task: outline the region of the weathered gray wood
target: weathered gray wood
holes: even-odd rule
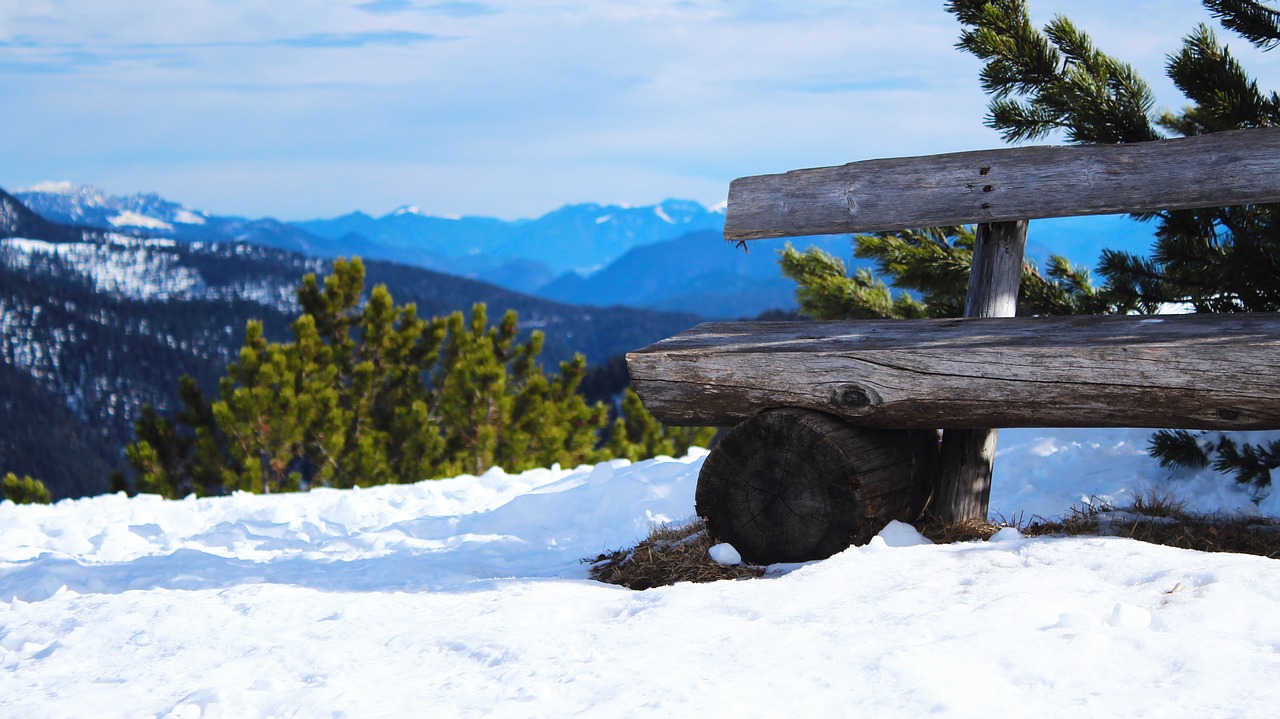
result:
[[[833,413],[859,425],[904,428],[973,427],[1172,427],[1225,429],[1280,429],[1280,313],[1244,313],[1227,315],[1143,316],[1098,316],[887,321],[707,323],[627,355],[634,386],[654,416],[669,424],[730,426],[769,409],[791,406]]]
[[[1066,216],[1146,212],[1169,209],[1280,202],[1280,128],[1262,128],[1127,145],[1040,146],[865,161],[839,166],[736,179],[730,185],[725,237],[730,240],[890,230]]]
[[[930,486],[938,449],[937,432],[857,428],[827,414],[797,409],[780,409],[756,416],[727,432],[703,463],[696,492],[696,509],[714,536],[735,546],[746,559],[763,564],[823,559],[853,544],[865,543],[891,519],[914,520],[922,509],[919,488]]]
[[[964,313],[966,317],[1013,317],[1016,313],[1018,292],[1022,275],[1028,224],[1026,220],[978,224]]]
[[[937,482],[933,495],[932,512],[944,522],[985,519],[987,515],[998,431],[994,428],[944,429]],[[978,224],[965,308],[965,317],[1013,317],[1016,313],[1018,292],[1021,279],[1028,224],[1026,220]]]
[[[988,513],[998,429],[963,429],[951,428],[944,430],[940,449],[939,466],[930,505],[930,514],[945,523],[987,518]]]

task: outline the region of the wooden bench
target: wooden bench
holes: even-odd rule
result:
[[[1030,317],[1014,318],[1028,219],[1280,202],[1280,132],[1277,127],[1128,145],[1033,147],[878,160],[734,180],[730,188],[725,237],[731,241],[824,234],[879,231],[978,223],[965,319],[886,321],[706,323],[627,355],[633,385],[650,411],[668,425],[734,425],[704,462],[697,490],[697,510],[714,533],[757,562],[796,561],[823,557],[869,538],[892,518],[915,519],[927,510],[945,520],[986,517],[997,427],[1159,427],[1221,429],[1280,429],[1280,314]]]

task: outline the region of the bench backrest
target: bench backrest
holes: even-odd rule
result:
[[[730,184],[725,233],[727,241],[854,232],[867,232],[1082,215],[1153,212],[1163,210],[1280,202],[1280,127],[1232,131],[1192,137],[1122,145],[1042,146],[863,161],[839,166],[741,178]]]
[[[901,323],[908,341],[873,357],[858,354],[871,346],[863,338],[895,327],[877,322],[849,323],[705,325],[627,356],[634,385],[655,417],[675,424],[736,419],[775,407],[798,406],[843,416],[847,421],[944,428],[932,510],[945,521],[986,517],[997,433],[984,423],[1080,426],[1167,422],[1188,427],[1276,427],[1275,388],[1261,388],[1238,375],[1242,362],[1269,377],[1277,363],[1276,315],[1248,319],[1268,326],[1229,333],[1240,345],[1218,366],[1204,363],[1205,349],[1217,343],[1229,317],[1185,318],[1169,323],[1170,334],[1142,344],[1136,337],[1167,322],[1162,318],[1102,317],[1035,320],[1037,327],[1054,327],[1061,347],[1082,349],[1082,357],[1040,354],[1043,336],[999,356],[982,355],[980,348],[1003,353],[1012,340],[989,334],[994,326],[1024,332],[1034,326],[1025,321],[973,320]],[[1015,313],[1028,220],[1051,217],[1127,213],[1280,202],[1280,127],[1133,144],[1018,148],[878,160],[734,180],[730,187],[724,238],[738,240],[977,224],[965,317],[1010,317]],[[968,334],[947,352],[929,344],[935,329],[951,322]],[[1063,413],[1046,412],[1046,387],[1063,387],[1062,365],[1080,382],[1058,398]],[[997,399],[998,390],[1016,386],[1014,367],[1026,367],[1028,383]],[[976,401],[973,415],[960,420],[960,404],[942,405],[956,398]],[[919,385],[917,377],[957,379],[948,387]],[[1155,389],[1175,368],[1190,373],[1166,387]],[[1084,333],[1074,323],[1120,330],[1109,334]],[[1211,322],[1209,340],[1184,330]],[[901,374],[886,371],[894,362],[917,362]],[[1156,408],[1144,417],[1115,409]],[[1256,390],[1261,403],[1249,405],[1242,397]],[[1093,392],[1119,376],[1119,388]],[[724,335],[742,335],[726,347]],[[1082,359],[1107,357],[1099,366]],[[905,413],[889,409],[899,399]]]

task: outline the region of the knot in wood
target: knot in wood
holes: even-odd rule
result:
[[[836,407],[847,410],[860,410],[869,408],[878,404],[878,399],[872,391],[859,386],[850,384],[838,387],[834,390],[832,400]]]
[[[1228,408],[1218,409],[1217,413],[1218,417],[1227,421],[1233,421],[1239,418],[1240,414],[1238,410]]]

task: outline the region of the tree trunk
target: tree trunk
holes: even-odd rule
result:
[[[853,544],[867,543],[891,519],[915,520],[925,504],[937,458],[937,432],[926,430],[887,430],[855,427],[827,414],[790,408],[770,411],[743,422],[727,433],[704,462],[696,492],[696,508],[714,536],[733,545],[748,560],[762,564],[823,559]]]

